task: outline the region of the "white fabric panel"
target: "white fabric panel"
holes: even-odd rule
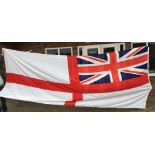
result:
[[[37,88],[25,86],[23,85],[19,85],[11,83],[6,83],[6,84],[1,94],[3,94],[3,97],[8,98],[20,100],[27,101],[42,103],[47,104],[55,104],[62,105],[65,103],[62,101],[71,101],[72,99],[72,94],[70,93],[62,92],[50,91]],[[51,101],[55,101],[54,103]]]
[[[42,79],[53,82],[66,83],[66,84],[70,82],[69,78],[68,69],[67,56],[60,56],[58,59],[58,56],[52,55],[41,54],[35,53],[19,52],[14,50],[4,49],[4,53],[6,65],[6,72],[10,73],[14,73],[26,76],[33,78]]]
[[[137,108],[144,109],[146,105],[146,101],[150,91],[151,85],[149,84],[147,84],[139,87],[126,90],[114,92],[105,93],[89,94],[85,94],[83,95],[84,99],[84,101],[80,101],[76,102],[76,106],[91,107],[108,108]]]

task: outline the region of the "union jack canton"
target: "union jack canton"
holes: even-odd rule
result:
[[[139,85],[144,84],[149,81],[148,80],[148,46],[142,46],[144,47],[135,48],[127,50],[120,51],[101,54],[88,56],[78,56],[78,67],[80,83],[83,85],[94,85],[100,87],[100,85],[105,87],[109,85],[110,86],[109,84],[115,84],[115,87],[126,87],[126,89],[131,88],[138,86],[137,84],[139,83]],[[134,82],[135,84],[131,83]]]

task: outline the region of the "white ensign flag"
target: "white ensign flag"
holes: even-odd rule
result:
[[[72,106],[95,107],[106,108],[145,108],[148,95],[151,89],[151,86],[148,74],[148,46],[141,47],[127,50],[88,56],[62,56],[33,53],[26,52],[7,49],[4,49],[4,54],[6,69],[6,85],[0,93],[0,96],[8,98],[39,103]]]

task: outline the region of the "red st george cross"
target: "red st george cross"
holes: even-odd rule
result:
[[[116,52],[112,52],[108,54],[110,59],[110,64],[103,64],[95,66],[78,66],[78,57],[76,56],[67,56],[68,62],[68,67],[70,80],[70,84],[55,83],[55,82],[46,81],[34,78],[27,77],[22,75],[11,73],[6,73],[6,82],[15,83],[19,84],[38,88],[43,89],[57,91],[64,92],[68,92],[72,93],[72,101],[66,101],[65,104],[67,106],[75,106],[77,100],[78,101],[83,100],[83,94],[86,93],[101,93],[108,92],[119,91],[132,88],[146,84],[149,81],[147,73],[127,70],[125,71],[131,72],[136,74],[137,73],[143,75],[138,77],[127,80],[122,81],[119,79],[119,75],[118,70],[122,68],[126,68],[135,65],[148,61],[148,57],[147,53],[141,55],[137,57],[123,61],[118,61],[118,57]],[[113,80],[111,83],[91,84],[84,84],[80,83],[79,74],[82,73],[90,73],[90,74],[94,72],[103,72],[106,71],[110,71]],[[145,47],[141,47],[139,48],[138,48],[133,52],[129,55],[127,57],[133,56],[133,55]]]

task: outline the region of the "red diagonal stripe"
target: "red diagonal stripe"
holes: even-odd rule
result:
[[[140,74],[145,75],[143,74],[147,75],[147,73],[138,71],[126,70],[122,70],[125,72],[131,73]]]
[[[131,56],[132,56],[145,47],[145,46],[137,48],[134,52],[133,52],[127,56],[127,58]]]
[[[90,59],[100,62],[103,62],[101,63],[105,62],[107,61],[101,59],[89,56],[82,56]]]
[[[88,82],[102,75],[103,74],[100,74],[96,75],[88,79],[81,82],[81,84]]]

